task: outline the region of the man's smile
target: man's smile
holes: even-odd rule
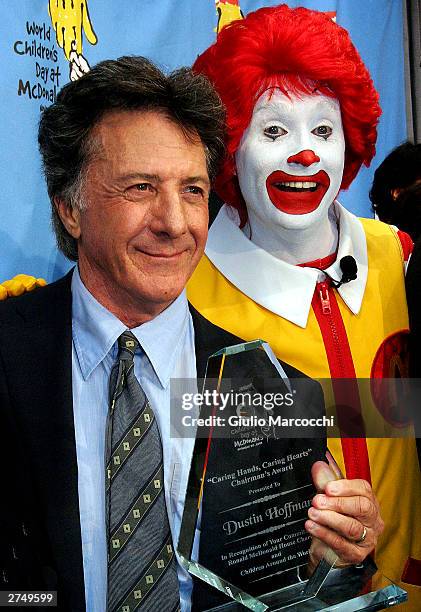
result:
[[[171,249],[173,250],[163,247],[159,248],[135,246],[133,251],[140,256],[148,258],[151,262],[162,263],[167,263],[178,262],[181,258],[187,254],[193,250],[187,246],[183,248],[178,247],[177,250]]]
[[[143,250],[138,249],[141,253],[150,257],[157,258],[168,259],[172,259],[181,256],[184,252],[185,251],[180,251],[175,253],[171,253],[159,252],[154,253]]]
[[[315,174],[303,176],[291,175],[282,171],[276,171],[270,174],[266,181],[266,186],[269,197],[272,203],[276,208],[289,214],[294,214],[298,215],[310,213],[318,207],[323,197],[329,188],[330,182],[327,173],[322,170]]]

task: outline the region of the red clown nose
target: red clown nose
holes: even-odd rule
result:
[[[315,163],[320,161],[320,158],[311,150],[304,150],[294,155],[289,157],[287,160],[288,163],[296,163],[301,165],[307,167]]]

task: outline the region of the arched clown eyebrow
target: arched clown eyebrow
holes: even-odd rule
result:
[[[263,94],[256,103],[253,113],[254,116],[266,111],[276,111],[278,107],[282,112],[291,113],[294,111],[294,101],[297,100],[302,101],[309,97],[319,98],[313,108],[313,112],[323,111],[326,110],[326,104],[329,108],[329,110],[336,111],[337,106],[339,103],[336,98],[331,98],[318,93],[304,97],[303,98],[295,96],[291,99],[282,94],[282,99],[280,95],[275,95],[263,97],[266,94]]]

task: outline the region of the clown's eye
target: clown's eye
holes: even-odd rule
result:
[[[333,131],[331,127],[327,125],[321,125],[312,130],[313,134],[317,136],[321,137],[327,140],[332,133],[332,131]]]
[[[287,134],[287,131],[281,127],[277,125],[272,125],[265,128],[264,131],[265,136],[269,137],[270,138],[274,141],[275,140],[279,137],[284,135]]]

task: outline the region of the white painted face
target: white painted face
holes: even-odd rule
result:
[[[327,217],[329,208],[339,191],[344,167],[345,144],[339,102],[335,99],[319,94],[288,97],[276,89],[272,94],[265,92],[256,103],[250,124],[244,133],[235,157],[238,179],[250,219],[255,218],[260,225],[266,225],[273,232],[276,227],[287,229],[306,229]]]

